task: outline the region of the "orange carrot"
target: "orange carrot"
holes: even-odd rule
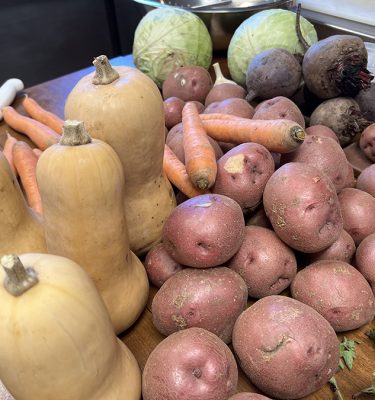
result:
[[[43,152],[41,152],[43,151],[37,148],[34,148],[32,149],[35,155],[39,158]]]
[[[203,194],[209,193],[209,190],[200,190],[195,187],[190,179],[188,175],[184,164],[179,160],[175,154],[170,148],[169,146],[165,144],[164,156],[163,161],[163,169],[167,177],[173,185],[177,187],[181,192],[190,198]]]
[[[3,152],[4,156],[5,156],[12,170],[15,175],[17,174],[13,161],[13,159],[12,150],[14,145],[17,141],[17,139],[12,136],[8,133],[7,134],[7,138],[4,145]]]
[[[192,102],[187,102],[184,106],[182,112],[183,144],[185,156],[185,163],[187,172],[194,185],[195,186],[200,189],[208,189],[215,183],[217,168],[216,158],[214,150],[203,127],[196,105]]]
[[[10,127],[19,132],[27,136],[34,142],[36,146],[42,150],[44,150],[48,147],[59,142],[61,136],[53,130],[40,122],[28,117],[22,115],[17,112],[12,106],[7,106],[2,109],[3,117],[5,121]]]
[[[285,153],[291,152],[304,142],[305,132],[303,128],[293,121],[283,119],[275,120],[256,120],[236,117],[236,118],[224,120],[223,119],[203,120],[202,123],[208,135],[214,139],[220,141],[238,144],[249,142],[257,143],[262,145],[272,152]]]
[[[23,100],[22,103],[24,107],[27,112],[33,119],[38,121],[49,127],[59,134],[62,134],[63,125],[65,121],[59,117],[55,114],[45,109],[35,100],[26,95]]]
[[[13,145],[13,158],[15,167],[18,172],[27,201],[30,207],[42,215],[42,205],[41,198],[37,184],[36,177],[36,167],[38,159],[30,146],[26,142],[18,141]]]
[[[200,114],[201,121],[202,120],[213,120],[211,119],[220,120],[231,120],[235,119],[242,118],[234,115],[229,114],[217,113],[209,113],[207,114]]]

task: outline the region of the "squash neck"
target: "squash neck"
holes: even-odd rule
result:
[[[63,131],[62,136],[59,142],[60,145],[72,146],[76,146],[88,144],[92,142],[91,137],[86,130],[82,121],[66,120],[63,125]]]
[[[94,58],[93,65],[95,66],[96,70],[92,80],[93,85],[104,85],[109,84],[119,78],[119,73],[113,68],[108,59],[106,55],[102,55]]]
[[[34,286],[39,282],[36,271],[32,267],[25,268],[18,256],[11,254],[13,255],[6,255],[1,258],[1,263],[3,267],[6,274],[3,284],[5,289],[12,295],[16,297],[20,296]]]

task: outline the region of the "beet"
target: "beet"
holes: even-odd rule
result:
[[[340,146],[345,146],[354,141],[357,135],[359,136],[365,128],[371,124],[371,122],[364,118],[357,103],[353,98],[338,97],[332,99],[326,100],[319,105],[312,113],[310,119],[310,126],[317,125],[323,125],[333,130],[336,134],[339,140]]]
[[[373,83],[369,88],[365,90],[361,90],[356,96],[355,99],[357,102],[359,106],[361,111],[367,120],[375,121],[375,83]]]
[[[248,93],[246,98],[249,102],[255,98],[268,99],[278,96],[291,97],[297,90],[300,84],[302,71],[301,66],[294,55],[285,49],[279,48],[272,48],[259,53],[253,58],[248,67],[246,74],[246,85]]]
[[[370,87],[373,76],[367,69],[367,50],[362,39],[353,35],[334,35],[319,41],[310,46],[303,57],[302,70],[303,76],[305,83],[311,92],[323,99],[329,99],[340,95],[353,97],[357,95],[360,90]]]

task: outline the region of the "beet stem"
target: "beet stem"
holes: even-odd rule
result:
[[[310,46],[304,38],[301,29],[300,21],[301,15],[301,9],[302,11],[301,3],[298,3],[297,7],[296,16],[296,30],[297,36],[300,42],[306,51],[307,50],[308,50]]]

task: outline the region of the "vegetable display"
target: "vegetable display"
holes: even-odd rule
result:
[[[123,200],[125,188],[124,175],[120,160],[114,150],[107,144],[97,139],[91,139],[82,122],[67,120],[64,125],[64,131],[60,142],[46,150],[39,159],[37,167],[37,179],[44,209],[44,227],[49,253],[67,257],[80,264],[93,280],[100,293],[109,312],[116,333],[120,333],[133,324],[143,310],[148,296],[148,279],[142,263],[129,249],[129,240]]]
[[[20,79],[12,78],[6,81],[1,85],[0,90],[0,121],[3,119],[2,110],[3,107],[10,106],[15,98],[18,92],[24,89],[24,84]]]

